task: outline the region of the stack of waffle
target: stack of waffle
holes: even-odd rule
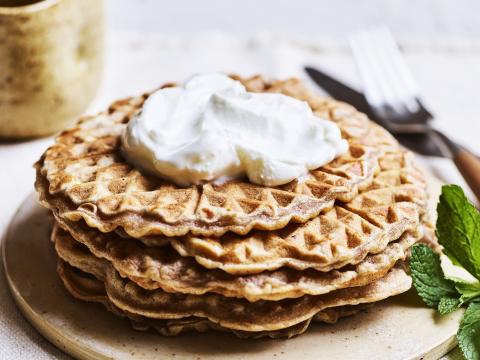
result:
[[[312,321],[333,323],[341,317],[353,314],[367,305],[409,290],[411,283],[404,262],[411,246],[426,235],[427,192],[424,176],[414,165],[411,154],[405,150],[384,130],[348,105],[312,95],[296,80],[268,82],[259,77],[240,79],[249,91],[282,93],[308,102],[315,114],[336,123],[349,143],[349,152],[305,177],[277,187],[260,186],[244,181],[233,181],[221,184],[210,183],[184,188],[141,172],[122,158],[120,137],[128,121],[138,112],[148,95],[115,102],[107,111],[95,116],[83,118],[75,127],[62,133],[36,164],[37,173],[36,186],[42,204],[50,210],[55,220],[52,237],[58,257],[58,271],[68,291],[77,299],[101,303],[116,315],[130,319],[137,329],[155,328],[164,335],[174,335],[187,330],[205,331],[210,330],[230,331],[241,337],[288,337],[302,333]]]

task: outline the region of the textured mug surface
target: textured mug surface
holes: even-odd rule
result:
[[[101,76],[103,59],[103,0],[45,0],[41,1],[11,0],[0,0],[0,138],[24,138],[44,136],[55,132],[65,127],[84,111],[93,98],[98,88]]]

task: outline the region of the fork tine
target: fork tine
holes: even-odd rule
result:
[[[372,30],[368,32],[368,40],[372,45],[374,51],[374,55],[378,60],[378,66],[382,74],[380,81],[385,84],[384,86],[389,88],[392,94],[390,99],[385,99],[387,103],[391,104],[394,107],[398,107],[398,104],[401,104],[404,97],[405,90],[396,77],[397,73],[393,67],[389,55],[385,50],[384,40],[380,31],[376,30]]]
[[[399,112],[404,105],[412,112],[418,110],[418,104],[416,100],[417,90],[412,76],[389,30],[385,27],[373,30],[365,31],[350,36],[350,43],[360,71],[362,78],[365,83],[365,91],[368,99],[371,104],[376,106],[389,105]],[[374,96],[370,96],[373,91]]]
[[[378,45],[378,54],[381,59],[385,75],[385,80],[394,90],[397,97],[397,101],[405,107],[411,112],[415,112],[419,110],[417,99],[418,92],[416,90],[415,82],[399,49],[390,31],[385,27],[384,27],[371,33],[373,37]]]
[[[390,75],[389,79],[391,83],[397,90],[399,96],[399,100],[403,102],[410,112],[415,112],[419,110],[419,106],[417,100],[418,96],[418,92],[416,84],[403,56],[400,51],[389,29],[385,27],[378,32],[378,41],[387,60],[390,65],[387,70]]]
[[[393,63],[393,68],[397,70],[400,78],[404,83],[410,94],[413,94],[414,96],[418,96],[418,89],[416,83],[410,70],[396,42],[395,41],[391,32],[387,27],[383,27],[380,31],[380,35],[383,39],[383,43],[385,47],[385,50],[389,55]]]
[[[364,85],[364,92],[370,104],[380,106],[385,102],[385,97],[390,98],[389,94],[389,90],[381,79],[382,75],[379,71],[378,62],[378,58],[372,53],[372,49],[368,40],[368,36],[364,30],[349,37],[349,41]]]

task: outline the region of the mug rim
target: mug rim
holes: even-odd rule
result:
[[[34,3],[30,4],[15,6],[10,6],[8,7],[4,6],[0,6],[0,15],[15,15],[28,13],[32,13],[47,9],[56,4],[62,0],[41,0]]]

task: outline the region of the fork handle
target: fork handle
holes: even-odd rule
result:
[[[444,154],[450,156],[459,171],[475,195],[480,204],[480,158],[470,151],[452,140],[442,132],[435,129],[431,129],[431,134],[435,135],[433,138],[439,140],[438,145],[448,151]]]
[[[480,159],[468,150],[462,148],[458,148],[453,154],[453,160],[457,168],[460,172],[479,201],[480,203]]]

